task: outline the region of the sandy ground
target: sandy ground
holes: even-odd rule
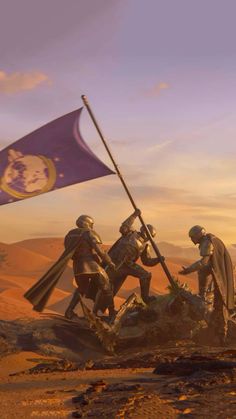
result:
[[[230,419],[236,417],[236,385],[235,378],[231,371],[219,371],[215,374],[203,372],[187,377],[170,374],[162,375],[153,373],[153,368],[121,368],[90,370],[83,370],[30,374],[27,370],[42,360],[39,355],[33,352],[23,352],[3,357],[0,362],[1,373],[0,380],[0,398],[1,418],[5,419],[24,418],[61,418],[65,417],[104,418],[145,418],[149,419],[164,418],[162,419],[187,417],[194,418],[206,418],[210,417]],[[24,373],[14,375],[20,371],[27,371]],[[48,361],[45,356],[42,361]]]

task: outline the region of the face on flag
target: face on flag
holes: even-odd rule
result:
[[[0,152],[0,175],[1,179],[0,188],[0,205],[28,198],[57,189],[70,185],[82,182],[114,173],[93,153],[84,141],[81,136],[79,128],[79,122],[82,108],[56,119],[17,141]]]

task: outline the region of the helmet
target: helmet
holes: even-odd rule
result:
[[[156,233],[156,230],[152,225],[148,224],[146,225],[152,237],[155,237]],[[143,225],[142,225],[140,229],[140,232],[143,237],[147,238],[147,234],[145,229]]]
[[[92,229],[93,227],[94,222],[93,218],[87,215],[81,215],[81,217],[80,215],[76,221],[76,223],[77,227],[84,228],[88,228]]]
[[[206,235],[206,231],[204,227],[198,225],[194,225],[189,231],[189,236],[195,244],[199,242],[202,237]]]

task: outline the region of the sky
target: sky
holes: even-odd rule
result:
[[[188,229],[198,223],[218,236],[228,245],[236,242],[236,140],[236,94],[236,52],[235,48],[236,30],[235,22],[236,4],[234,0],[133,0],[20,0],[0,0],[0,147],[3,148],[49,121],[82,106],[81,95],[86,95],[136,203],[146,221],[157,228],[157,240],[189,246]],[[111,175],[0,207],[1,242],[9,243],[36,237],[63,237],[75,224],[76,218],[81,214],[89,214],[95,219],[95,227],[104,241],[110,243],[118,237],[119,225],[133,210],[117,176]],[[101,160],[112,168],[110,160],[85,108],[81,118],[81,131],[84,139]]]

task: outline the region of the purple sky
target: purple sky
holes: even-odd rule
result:
[[[236,202],[235,158],[236,144],[235,100],[236,80],[235,22],[236,4],[234,0],[165,1],[151,0],[54,0],[37,2],[30,0],[0,0],[0,58],[0,145],[4,147],[43,124],[82,105],[80,95],[86,93],[138,205],[143,211],[144,218],[156,226],[159,234],[158,240],[189,245],[187,233],[192,224],[203,224],[207,230],[219,235],[228,244],[236,242],[235,206]],[[119,223],[131,212],[131,207],[117,179],[111,176],[71,187],[14,204],[1,207],[1,241],[10,242],[31,237],[64,235],[80,213],[88,213],[94,216],[97,228],[106,242],[117,238]],[[88,116],[84,110],[81,129],[85,139],[103,161],[110,163]]]

